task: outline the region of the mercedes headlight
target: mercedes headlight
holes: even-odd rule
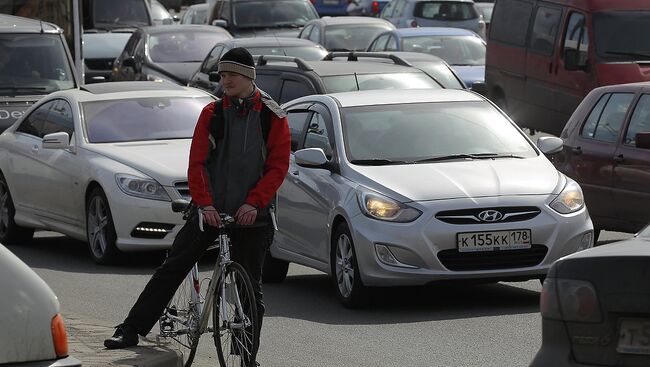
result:
[[[125,194],[137,197],[148,199],[164,201],[171,201],[171,200],[165,189],[156,180],[149,178],[145,178],[124,174],[116,174],[116,179],[118,186]]]
[[[581,189],[579,185],[574,181],[569,181],[560,194],[550,203],[550,207],[559,213],[564,214],[568,214],[576,212],[584,207],[584,197]]]
[[[358,195],[358,201],[362,212],[367,216],[375,219],[394,222],[411,222],[418,218],[423,213],[420,211],[390,198],[375,193],[365,192],[360,192]]]

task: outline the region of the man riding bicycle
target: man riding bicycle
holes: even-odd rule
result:
[[[201,232],[196,209],[176,237],[165,261],[155,272],[122,324],[117,327],[113,337],[105,340],[104,345],[111,350],[137,345],[139,335],[145,336],[157,322],[167,304],[191,268],[217,236],[216,228],[220,223],[219,213],[228,213],[236,219],[236,225],[227,229],[232,242],[231,258],[245,268],[252,281],[261,326],[264,309],[261,281],[263,263],[268,246],[271,221],[269,205],[283,181],[289,166],[290,136],[286,114],[268,95],[256,87],[254,61],[250,53],[245,48],[234,48],[223,55],[217,67],[224,91],[223,100],[209,104],[204,108],[198,120],[192,140],[188,172],[189,187],[193,204],[203,210],[204,222],[208,224]],[[257,350],[252,352],[253,367]]]

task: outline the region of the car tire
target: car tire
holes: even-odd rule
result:
[[[15,208],[5,177],[0,173],[0,243],[7,245],[19,245],[29,243],[33,237],[34,229],[22,227],[16,224],[14,220],[15,212]]]
[[[116,263],[121,252],[116,248],[116,241],[117,237],[108,201],[102,189],[94,188],[89,196],[86,205],[86,227],[87,239],[90,255],[96,263],[104,265]]]
[[[343,306],[347,308],[363,308],[369,304],[369,290],[363,283],[360,276],[360,272],[353,241],[350,231],[346,223],[342,223],[336,227],[332,239],[332,248],[330,261],[332,278],[336,293]]]
[[[267,251],[263,267],[262,279],[263,283],[279,283],[283,282],[286,278],[288,272],[289,262],[283,260],[277,259],[272,257],[270,251]]]

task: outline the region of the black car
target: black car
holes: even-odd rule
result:
[[[13,124],[33,104],[49,93],[59,90],[72,89],[78,86],[72,58],[69,51],[61,28],[56,25],[31,19],[0,14],[0,133]]]
[[[350,16],[345,16],[341,17],[326,17],[308,22],[297,37],[311,40],[322,45],[330,51],[353,51],[366,50],[374,38],[381,33],[395,29],[394,25],[386,20],[372,17]]]
[[[208,14],[208,24],[216,25],[225,28],[236,37],[274,36],[285,37],[296,37],[303,26],[309,21],[319,17],[312,3],[308,0],[215,0],[211,4]]]
[[[134,32],[124,48],[121,54],[115,61],[112,77],[114,81],[141,80],[147,80],[151,81],[166,80],[179,84],[186,85],[212,47],[217,43],[233,38],[228,32],[218,27],[198,25],[178,25],[166,27],[143,27]]]
[[[321,46],[310,41],[296,38],[272,37],[259,37],[255,38],[237,38],[217,43],[206,57],[201,66],[192,77],[189,83],[190,86],[202,89],[212,93],[217,93],[219,87],[217,83],[209,81],[209,73],[217,71],[218,62],[223,54],[233,48],[238,47],[244,47],[253,55],[274,55],[298,57],[304,60],[310,61],[320,60],[327,55],[327,51]]]
[[[299,58],[282,56],[259,56],[256,65],[257,77],[255,81],[260,88],[268,93],[280,104],[306,95],[366,90],[389,89],[442,89],[442,85],[420,70],[411,66],[408,62],[398,57],[389,55],[373,54],[373,58],[384,57],[393,60],[393,64],[358,60],[364,54],[357,55],[353,53],[344,58],[328,57],[321,61],[306,61]],[[215,81],[218,77],[217,73],[210,73]]]

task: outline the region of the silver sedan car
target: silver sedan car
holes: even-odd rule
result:
[[[368,287],[385,286],[419,285],[441,280],[468,279],[497,280],[544,278],[552,263],[558,258],[593,246],[593,227],[578,184],[555,169],[545,155],[561,151],[562,139],[551,137],[541,138],[537,146],[498,108],[480,95],[462,90],[382,90],[307,96],[287,103],[293,150],[289,172],[277,196],[277,231],[264,272],[265,281],[282,281],[286,275],[288,263],[295,262],[326,272],[332,276],[339,297],[345,306],[363,306]]]

